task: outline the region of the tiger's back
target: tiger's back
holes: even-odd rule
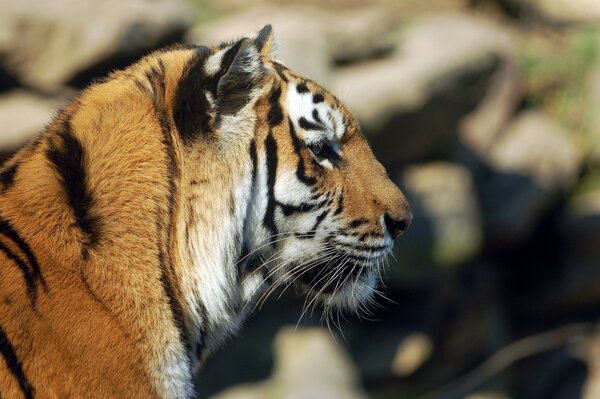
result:
[[[192,398],[194,372],[226,336],[236,331],[252,303],[280,285],[293,286],[329,309],[356,309],[371,298],[377,283],[378,270],[396,238],[409,226],[410,218],[406,201],[373,156],[356,122],[343,105],[322,87],[292,72],[273,58],[274,39],[268,26],[256,35],[216,47],[180,47],[160,51],[86,89],[34,140],[0,169],[0,397],[133,397]]]

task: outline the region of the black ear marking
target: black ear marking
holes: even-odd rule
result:
[[[255,41],[256,46],[259,52],[263,52],[262,51],[265,47],[270,39],[272,39],[273,31],[271,24],[267,24],[260,30]]]
[[[257,34],[254,40],[254,45],[261,56],[270,59],[278,59],[278,43],[273,32],[272,26],[269,24],[263,27]]]
[[[266,73],[266,69],[260,58],[259,54],[250,39],[244,38],[239,41],[230,49],[224,54],[219,73],[214,77],[218,79],[216,89],[217,113],[221,115],[226,114],[235,114],[249,101],[252,90],[255,86],[260,78]]]

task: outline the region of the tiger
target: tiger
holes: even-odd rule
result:
[[[91,84],[57,114],[47,127],[0,168],[0,397],[5,398],[194,398],[194,383],[206,358],[240,327],[255,302],[276,287],[291,286],[303,298],[322,305],[323,309],[356,312],[373,298],[379,284],[381,268],[397,237],[405,232],[413,219],[407,200],[376,159],[352,114],[334,95],[315,82],[296,73],[279,61],[274,32],[269,24],[257,32],[217,46],[177,45],[151,53],[132,65]]]

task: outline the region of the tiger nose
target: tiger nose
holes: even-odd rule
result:
[[[393,217],[388,213],[384,213],[384,219],[385,225],[387,229],[391,236],[395,239],[401,235],[410,227],[413,217],[412,212],[408,211],[398,218]]]

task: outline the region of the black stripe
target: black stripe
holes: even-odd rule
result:
[[[281,89],[282,88],[278,87],[272,91],[269,98],[270,109],[268,113],[268,120],[271,127],[276,126],[282,123],[283,119],[283,113],[279,102],[281,95]]]
[[[194,141],[198,137],[204,135],[209,135],[213,130],[214,121],[211,112],[211,107],[205,94],[206,86],[206,75],[204,69],[206,61],[210,54],[211,50],[207,47],[202,46],[196,48],[195,52],[188,62],[179,81],[173,103],[173,119],[178,132],[184,143],[189,143]]]
[[[299,180],[305,184],[309,186],[313,186],[317,183],[317,179],[311,176],[306,175],[304,159],[302,155],[302,141],[298,137],[293,123],[291,119],[287,119],[289,120],[289,129],[294,149],[299,159],[298,164],[296,170],[296,175]]]
[[[15,351],[4,330],[0,327],[0,353],[4,359],[8,368],[16,379],[23,394],[26,399],[30,399],[34,398],[35,390],[28,380],[24,372],[23,367]]]
[[[273,235],[277,235],[277,228],[275,222],[275,208],[276,202],[274,194],[274,189],[276,178],[278,160],[277,145],[271,131],[265,140],[266,163],[267,169],[267,178],[268,200],[264,218],[264,225]]]
[[[180,171],[178,166],[173,142],[173,138],[171,133],[173,129],[169,120],[165,97],[161,101],[155,102],[155,115],[162,129],[162,137],[161,141],[164,147],[167,160],[168,178],[167,214],[165,216],[163,211],[158,211],[156,225],[158,236],[158,242],[159,248],[158,258],[161,274],[160,279],[168,301],[173,318],[174,323],[178,331],[179,339],[183,344],[187,355],[191,354],[191,344],[185,323],[183,309],[175,291],[175,279],[174,262],[169,250],[173,238],[172,233],[174,229],[175,219],[175,204],[177,188],[176,181],[180,176]]]
[[[300,117],[298,121],[300,127],[305,130],[319,131],[323,131],[326,129],[325,128],[322,124],[318,124],[310,121],[303,117]]]
[[[326,217],[328,215],[329,211],[330,210],[324,210],[317,218],[315,224],[311,230],[316,230]]]
[[[350,223],[350,228],[355,228],[365,224],[369,222],[367,221],[369,220],[362,218],[354,220]]]
[[[36,257],[30,247],[18,234],[7,220],[0,218],[0,233],[8,237],[17,245],[19,249],[27,258],[33,279],[36,285],[40,282],[47,291],[47,286]]]
[[[275,62],[272,64],[276,72],[279,76],[284,82],[288,82],[288,78],[286,77],[285,73],[287,70],[287,68],[281,64],[276,62]]]
[[[335,211],[333,215],[336,216],[340,214],[343,210],[344,209],[343,202],[344,197],[343,196],[343,192],[340,192],[339,196],[338,197],[337,206]]]
[[[187,355],[190,350],[190,343],[188,334],[184,322],[183,312],[176,295],[171,276],[171,265],[170,258],[167,254],[161,242],[163,239],[161,232],[161,228],[164,228],[163,222],[163,218],[160,214],[163,212],[158,212],[156,223],[159,243],[158,254],[158,260],[160,272],[160,281],[167,299],[168,304],[171,312],[174,324],[178,331],[179,339],[184,346]],[[166,246],[169,244],[165,243],[163,244]]]
[[[5,168],[0,174],[0,184],[2,187],[2,191],[8,190],[14,183],[15,176],[17,172],[19,164],[20,163],[16,162],[10,166]]]
[[[86,160],[86,155],[80,142],[72,133],[70,119],[66,119],[62,125],[62,130],[56,133],[60,139],[50,143],[46,153],[47,157],[54,165],[67,196],[67,200],[74,213],[76,224],[86,237],[85,241],[81,243],[83,256],[87,256],[88,250],[98,242],[100,234],[99,218],[92,215],[93,198],[88,186],[87,177],[85,166]]]
[[[306,239],[313,239],[316,233],[316,230],[326,217],[329,213],[329,210],[324,210],[322,213],[317,216],[316,221],[312,228],[310,229],[308,233],[301,234],[297,234],[298,239],[299,238]]]
[[[252,182],[253,184],[256,180],[258,164],[257,157],[257,151],[255,139],[253,138],[250,143],[249,149],[250,159],[251,157],[252,171]]]
[[[4,243],[0,242],[0,251],[4,252],[7,257],[15,262],[21,271],[27,287],[28,295],[33,306],[35,307],[37,296],[36,283],[35,279],[26,263],[16,254],[8,247]]]
[[[313,204],[307,203],[303,203],[299,205],[293,205],[282,203],[277,201],[276,204],[278,206],[282,209],[284,216],[289,216],[295,213],[304,213],[308,212],[313,211],[321,207],[324,203],[324,202]]]
[[[335,242],[334,246],[339,249],[341,248],[354,250],[357,251],[369,252],[376,251],[381,251],[387,249],[388,247],[384,245],[374,246],[364,246],[349,244],[347,244],[339,242]],[[358,256],[360,255],[355,255]],[[364,257],[367,258],[369,257]]]
[[[319,113],[317,109],[313,109],[312,115],[314,120],[321,124],[322,124],[322,121],[319,115]]]

